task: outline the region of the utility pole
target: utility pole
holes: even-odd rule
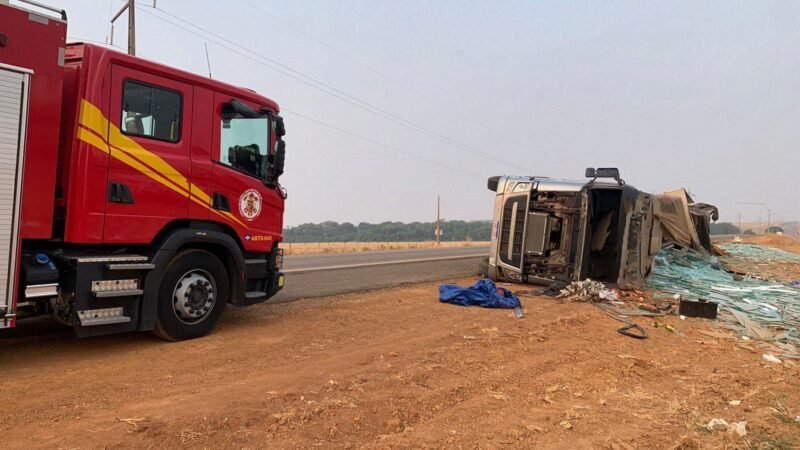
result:
[[[135,22],[135,0],[128,0],[116,14],[115,14],[111,20],[112,27],[111,42],[113,45],[113,38],[114,22],[126,11],[128,11],[128,54],[134,56],[136,55]]]
[[[437,207],[436,228],[436,232],[435,230],[436,237],[436,241],[437,247],[440,243],[440,240],[442,232],[441,233],[440,222],[440,197],[441,196],[437,195]]]
[[[760,202],[736,202],[737,204],[756,205],[764,207],[767,211],[768,212],[767,223],[767,229],[765,233],[763,234],[768,234],[771,227],[771,218],[772,214],[771,210],[766,203]],[[760,218],[759,219],[759,228],[761,227]]]
[[[739,213],[737,214],[738,218],[738,224],[739,234],[743,234],[741,233],[743,232],[741,223],[742,215],[743,214]]]

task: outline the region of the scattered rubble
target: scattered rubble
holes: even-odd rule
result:
[[[747,433],[746,428],[747,422],[745,421],[729,423],[723,419],[716,418],[709,421],[706,427],[709,431],[717,431],[734,432],[741,437],[745,437]]]
[[[604,301],[622,303],[616,301],[620,298],[615,291],[606,287],[603,283],[589,279],[579,281],[574,281],[561,290],[557,297],[560,298],[567,298],[578,301]]]

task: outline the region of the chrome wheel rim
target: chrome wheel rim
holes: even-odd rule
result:
[[[196,269],[184,274],[178,281],[172,295],[172,305],[173,311],[177,319],[182,322],[188,324],[196,324],[201,322],[207,318],[212,310],[216,300],[216,284],[214,278],[207,271]]]

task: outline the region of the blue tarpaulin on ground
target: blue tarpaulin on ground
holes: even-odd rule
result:
[[[471,286],[466,288],[455,285],[447,284],[440,284],[440,302],[464,306],[476,305],[489,308],[507,308],[512,309],[520,306],[520,301],[512,292],[502,288],[498,288],[492,280],[488,279],[481,279]]]

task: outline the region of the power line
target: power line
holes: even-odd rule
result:
[[[487,177],[467,171],[433,160],[424,157],[384,143],[375,140],[336,126],[297,112],[282,108],[282,112],[287,112],[294,115],[341,133],[358,139],[405,155],[442,167],[459,172],[464,174],[482,179]]]
[[[260,62],[264,66],[302,83],[396,124],[412,129],[435,138],[449,145],[465,150],[483,158],[496,163],[500,162],[516,169],[520,168],[519,164],[495,156],[477,149],[383,109],[337,88],[303,73],[264,55],[241,45],[225,37],[215,33],[162,9],[156,9],[161,13],[197,29],[227,43],[258,57],[269,63]],[[199,36],[196,32],[192,31],[148,11],[142,11],[186,31]],[[251,59],[240,52],[234,52],[242,56]]]
[[[468,171],[436,161],[379,141],[313,118],[304,114],[282,108],[282,111],[290,113],[307,120],[336,131],[383,148],[415,158],[426,162],[435,165],[468,175],[482,179],[486,177]],[[141,11],[157,19],[161,20],[198,37],[205,38],[205,37],[195,32],[149,12],[146,9]],[[238,55],[257,63],[268,67],[266,64],[227,46],[211,41],[215,44]]]
[[[430,95],[411,87],[365,62],[329,44],[322,39],[287,21],[266,10],[260,6],[249,0],[241,0],[252,8],[257,10],[279,23],[289,28],[315,42],[319,45],[335,53],[368,70],[382,78],[392,83],[406,91],[411,92],[430,102],[437,103]],[[464,118],[474,121],[475,116],[450,108],[445,105],[438,105],[441,107]],[[518,164],[514,164],[515,169]]]

